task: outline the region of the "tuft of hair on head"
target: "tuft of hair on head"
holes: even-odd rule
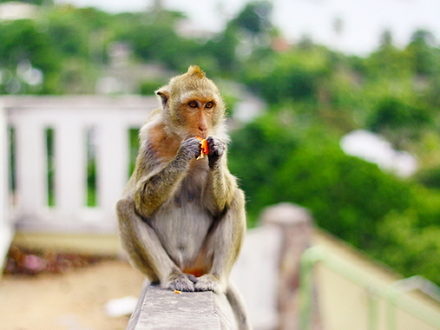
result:
[[[187,74],[194,76],[197,76],[199,78],[204,78],[205,76],[205,72],[197,65],[190,65],[188,69]]]

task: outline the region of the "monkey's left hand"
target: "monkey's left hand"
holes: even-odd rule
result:
[[[223,141],[217,138],[213,137],[208,137],[207,140],[209,149],[208,158],[209,162],[209,166],[210,168],[214,168],[218,163],[219,159],[221,158],[224,153],[226,149],[226,143]]]

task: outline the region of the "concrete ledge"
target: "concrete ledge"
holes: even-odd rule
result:
[[[122,249],[120,245],[118,234],[96,234],[90,233],[86,234],[45,232],[27,232],[17,231],[13,238],[13,244],[26,248],[35,249],[48,250],[58,252],[68,252],[89,254],[117,256],[121,254]]]
[[[172,291],[159,288],[161,287],[146,284],[142,291],[135,310],[130,319],[127,330],[154,330],[158,329],[177,330],[198,330],[237,329],[236,323],[233,312],[225,295],[219,295],[212,292],[184,292],[177,294]]]

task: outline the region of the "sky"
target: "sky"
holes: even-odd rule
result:
[[[279,27],[288,40],[294,42],[306,35],[310,37],[315,41],[349,53],[365,54],[377,47],[380,34],[386,29],[391,30],[395,43],[399,46],[406,45],[413,31],[418,28],[423,28],[433,32],[436,37],[440,39],[440,0],[272,0],[273,5],[272,22]],[[191,24],[197,29],[215,32],[221,30],[227,20],[234,16],[245,4],[247,0],[206,0],[200,1],[162,0],[163,5],[167,8],[182,11],[187,15]],[[58,0],[58,2],[69,2],[79,6],[95,6],[113,12],[143,10],[152,4],[153,0]],[[333,26],[336,17],[343,21],[341,34],[335,33]]]

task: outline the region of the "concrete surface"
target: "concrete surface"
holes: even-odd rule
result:
[[[161,329],[172,330],[183,330],[187,329],[196,330],[215,330],[219,329],[230,330],[237,328],[232,310],[227,300],[225,295],[218,295],[212,292],[183,292],[179,294],[161,288],[157,286],[146,285],[142,291],[137,307],[130,320],[128,326],[127,330],[157,330]]]

